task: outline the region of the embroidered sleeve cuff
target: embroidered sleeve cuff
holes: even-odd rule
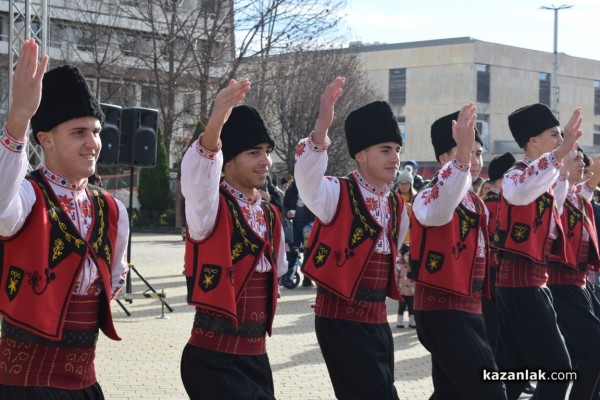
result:
[[[580,193],[585,196],[592,196],[595,191],[594,189],[590,189],[587,184],[587,182],[585,182],[576,186],[578,193]]]
[[[555,151],[552,151],[550,154],[550,161],[554,167],[558,169],[562,167],[563,163],[562,164],[562,160],[557,160],[555,156]]]
[[[308,136],[307,144],[310,150],[317,152],[322,152],[326,151],[331,142],[328,136],[326,136],[326,140],[324,144],[318,144],[313,141],[313,136],[314,132],[310,132],[312,133]]]
[[[201,140],[202,136],[201,134],[198,140],[197,139],[196,149],[197,151],[201,156],[210,160],[214,160],[217,154],[221,149],[222,145],[221,140],[219,139],[216,151],[211,151],[207,149],[201,145]]]
[[[5,124],[0,132],[0,142],[8,149],[14,152],[23,152],[26,147],[27,141],[18,141],[12,138],[6,128]]]
[[[452,161],[453,165],[458,169],[463,172],[468,172],[470,169],[470,164],[466,164],[457,158],[455,157]]]

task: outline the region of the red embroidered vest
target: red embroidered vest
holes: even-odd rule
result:
[[[243,290],[246,286],[263,254],[273,266],[273,292],[270,317],[267,321],[268,331],[270,335],[277,299],[277,267],[276,263],[281,239],[281,220],[276,209],[266,202],[262,204],[267,224],[267,240],[262,239],[246,222],[236,200],[221,188],[219,199],[219,208],[214,230],[209,236],[201,241],[194,241],[188,237],[186,241],[185,264],[187,287],[187,300],[189,304],[221,314],[232,320],[236,329],[240,326],[236,306]]]
[[[490,238],[493,238],[496,230],[496,226],[498,219],[498,211],[500,199],[500,194],[492,191],[488,191],[481,199],[484,203],[489,212],[488,227],[488,234]]]
[[[483,276],[479,276],[482,271],[476,271],[476,259],[479,231],[483,230],[486,249],[488,248],[488,235],[483,202],[475,195],[470,192],[468,194],[476,205],[478,211],[474,212],[468,209],[461,203],[455,210],[450,222],[442,226],[423,227],[412,212],[411,220],[410,261],[407,276],[416,282],[428,287],[464,297],[475,297],[475,294],[482,291],[486,281],[484,272]]]
[[[554,242],[552,254],[565,254],[565,244],[560,217],[554,205],[554,198],[552,194],[546,192],[527,205],[519,206],[509,204],[503,196],[501,196],[498,212],[498,220],[497,227],[492,244],[500,250],[520,255],[537,263],[546,264],[545,244],[549,237],[551,222],[554,215],[558,232],[558,236]],[[518,162],[516,168],[524,169],[525,164]]]
[[[373,252],[379,237],[383,233],[383,229],[373,218],[367,208],[361,193],[359,184],[351,177],[339,178],[340,186],[340,194],[336,214],[329,224],[324,224],[317,219],[313,226],[304,257],[303,273],[316,282],[318,286],[323,288],[344,299],[350,301],[354,299],[369,258]],[[389,200],[391,218],[388,229],[388,238],[391,248],[392,261],[396,259],[398,235],[404,203],[400,196],[390,191]],[[394,284],[389,285],[389,297],[396,299],[401,299],[396,283],[396,279],[392,275],[391,280]]]
[[[113,250],[115,246],[119,213],[115,200],[107,193],[96,187],[89,185],[87,190],[93,206],[93,221],[87,237],[83,239],[71,220],[62,209],[58,200],[45,179],[39,171],[34,171],[29,179],[35,192],[36,201],[24,226],[16,235],[10,238],[0,238],[0,313],[8,322],[49,340],[61,340],[63,325],[76,280],[88,256],[92,258],[98,268],[104,290],[101,295],[100,327],[109,338],[120,341],[115,329],[109,305],[111,293],[111,269]]]
[[[600,265],[598,247],[598,240],[596,232],[593,210],[591,203],[585,199],[581,195],[577,195],[579,200],[583,207],[583,212],[579,209],[568,199],[564,203],[561,219],[562,226],[565,232],[565,237],[567,242],[566,251],[559,261],[563,264],[565,264],[574,269],[581,270],[590,269],[597,270]],[[589,240],[590,244],[587,256],[578,254],[582,247],[583,235],[583,229],[586,229],[589,234]],[[579,262],[583,259],[584,263]]]

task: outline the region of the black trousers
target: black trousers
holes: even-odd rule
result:
[[[431,354],[434,391],[430,399],[441,400],[451,399],[456,400],[502,400],[507,399],[503,383],[499,381],[483,381],[483,369],[490,371],[498,371],[494,357],[486,337],[483,319],[481,315],[452,310],[434,311],[425,311],[415,310],[415,316],[418,336],[421,343]]]
[[[499,330],[496,357],[499,369],[503,371],[544,370],[548,375],[554,371],[571,371],[570,357],[567,351],[563,337],[557,325],[556,315],[552,302],[552,294],[548,288],[532,287],[522,287],[516,288],[496,287],[496,296]],[[534,397],[538,399],[549,400],[557,399],[564,400],[570,381],[538,381]],[[506,381],[508,400],[517,400],[528,381]]]
[[[267,355],[235,355],[203,349],[187,344],[183,351],[181,362],[181,374],[184,387],[191,400],[226,400],[230,399],[249,400],[275,400],[272,373]]]
[[[569,398],[573,400],[590,400],[598,390],[598,382],[600,378],[600,320],[594,310],[595,295],[587,288],[568,285],[551,285],[549,287],[553,295],[554,307],[556,311],[558,325],[566,341],[573,364],[573,370],[577,372],[577,380],[573,382]]]
[[[399,399],[394,383],[394,360],[393,339],[390,328],[388,323],[378,324],[363,323],[329,318],[315,316],[315,329],[319,345],[324,358],[337,400],[395,400]]]
[[[5,400],[103,400],[105,399],[100,385],[97,383],[85,389],[72,390],[44,387],[27,387],[13,386],[0,384],[0,399]]]
[[[398,304],[399,305],[397,314],[399,315],[403,315],[405,310],[408,309],[408,312],[409,316],[414,314],[413,304],[414,302],[414,296],[403,296],[404,300],[405,301],[399,301]]]
[[[495,285],[497,269],[495,266],[490,269],[490,282],[491,298],[489,299],[485,297],[482,298],[482,312],[485,324],[487,338],[494,354],[496,353],[496,349],[498,332],[498,321],[497,308],[495,296]]]

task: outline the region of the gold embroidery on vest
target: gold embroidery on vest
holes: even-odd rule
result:
[[[232,248],[232,262],[235,263],[242,252],[242,246],[246,245],[245,246],[250,248],[251,253],[255,253],[259,248],[259,246],[251,242],[247,237],[246,231],[243,227],[240,221],[238,213],[231,200],[227,199],[227,202],[231,211],[231,214],[234,220],[234,224],[238,231],[242,237],[244,243],[236,243]]]
[[[13,300],[17,295],[19,291],[21,284],[25,274],[24,270],[15,266],[11,266],[8,273],[8,281],[6,286],[6,290],[9,300]]]
[[[352,234],[352,243],[355,244],[358,239],[362,238],[366,231],[371,236],[375,236],[376,230],[369,225],[366,218],[361,213],[358,205],[358,201],[354,193],[354,189],[352,183],[347,185],[352,201],[352,206],[355,214],[363,224],[364,230],[358,226]]]
[[[66,224],[60,220],[56,211],[57,206],[51,201],[49,196],[44,186],[40,185],[40,187],[43,193],[49,207],[50,217],[59,224],[58,226],[63,234],[65,239],[69,242],[74,244],[78,249],[84,245],[84,241],[81,239],[74,236],[67,232],[66,228]]]
[[[52,260],[53,261],[54,261],[63,254],[64,248],[64,242],[61,238],[57,238],[54,243],[52,253],[53,251]]]
[[[92,194],[97,201],[99,206],[98,209],[98,216],[97,216],[100,220],[100,225],[98,229],[98,237],[92,244],[93,248],[97,254],[102,245],[105,226],[104,209],[105,204],[103,199],[99,196],[99,192],[93,189]],[[110,259],[107,260],[109,265],[111,264]],[[109,254],[106,255],[110,258]]]

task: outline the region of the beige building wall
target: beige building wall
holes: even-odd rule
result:
[[[506,151],[520,152],[509,131],[507,116],[519,107],[539,102],[539,72],[552,74],[553,54],[544,52],[485,42],[469,38],[457,38],[420,42],[355,47],[362,58],[365,70],[372,83],[384,99],[389,99],[389,69],[406,68],[406,105],[393,108],[397,116],[405,117],[406,145],[404,159],[414,159],[427,164],[435,162],[430,140],[430,126],[436,119],[459,109],[467,102],[476,102],[477,88],[477,64],[489,64],[490,82],[490,103],[477,103],[479,114],[488,114],[489,150],[483,157],[486,161]],[[594,116],[594,81],[600,81],[600,61],[584,59],[558,54],[559,119],[564,126],[576,106],[582,107],[584,136],[580,142],[586,151],[594,156],[600,154],[600,148],[593,147],[593,125],[600,125],[600,116]]]

